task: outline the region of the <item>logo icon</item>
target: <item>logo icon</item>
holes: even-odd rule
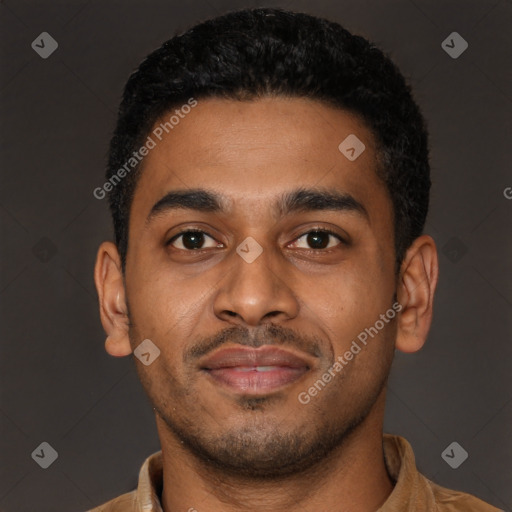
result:
[[[156,358],[158,358],[160,354],[160,349],[149,339],[145,339],[138,345],[134,351],[134,355],[146,366],[148,366],[154,362]]]
[[[57,248],[53,242],[47,237],[43,237],[33,246],[32,250],[33,254],[42,262],[45,263],[49,261],[57,252]]]
[[[451,58],[456,59],[468,48],[468,43],[458,32],[453,32],[440,44],[443,49]]]
[[[442,452],[441,456],[449,466],[453,469],[457,469],[468,457],[468,452],[458,443],[454,441]]]
[[[252,237],[248,237],[237,247],[236,251],[247,263],[251,263],[259,257],[263,251],[263,249],[259,243]]]
[[[32,452],[31,457],[41,468],[46,469],[58,458],[58,453],[48,442],[43,442]]]
[[[348,160],[353,161],[357,159],[365,149],[365,146],[361,140],[354,134],[350,134],[339,144],[338,149]]]
[[[461,260],[464,255],[468,252],[468,248],[458,237],[453,237],[443,246],[442,251],[445,255],[452,263],[456,263]]]
[[[39,54],[41,58],[46,59],[58,48],[58,43],[48,32],[43,32],[32,42],[31,46],[34,51]]]

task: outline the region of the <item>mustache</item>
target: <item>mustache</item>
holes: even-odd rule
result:
[[[223,330],[214,336],[203,339],[196,343],[186,350],[183,356],[184,363],[189,363],[204,356],[225,344],[230,343],[241,345],[253,348],[257,348],[264,345],[274,345],[283,348],[287,347],[297,349],[316,357],[322,356],[319,338],[299,335],[292,330],[284,327],[273,324],[264,324],[266,325],[251,330],[242,326],[234,326]]]

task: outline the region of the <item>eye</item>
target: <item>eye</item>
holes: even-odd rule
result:
[[[196,251],[218,247],[222,247],[222,244],[217,242],[215,239],[202,230],[188,229],[175,234],[165,245],[172,245],[174,248],[187,251]],[[342,243],[347,244],[337,233],[326,229],[315,229],[300,235],[292,245],[295,247],[312,250],[319,250],[330,249]],[[310,244],[305,246],[299,245],[303,238],[303,243]],[[203,245],[210,239],[210,245]],[[333,243],[335,238],[339,243]]]
[[[298,248],[302,248],[314,250],[318,250],[329,249],[340,244],[345,242],[339,235],[329,230],[323,229],[316,229],[303,234],[297,240],[293,245],[296,246],[297,243],[303,238],[305,243],[310,245],[312,247],[304,246]],[[337,244],[331,244],[333,238],[337,239],[339,243]]]
[[[182,250],[201,250],[207,248],[218,247],[222,245],[205,232],[200,230],[194,230],[188,229],[173,236],[166,244]],[[203,245],[206,239],[210,239],[213,243],[208,246]],[[178,241],[177,245],[174,243]]]

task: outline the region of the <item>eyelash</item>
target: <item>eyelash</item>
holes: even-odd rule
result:
[[[312,233],[324,233],[333,236],[339,240],[341,244],[348,245],[347,241],[342,238],[339,234],[333,231],[326,228],[313,228],[310,230],[299,235],[294,241],[295,241],[301,238],[305,235]],[[188,233],[201,233],[206,235],[215,240],[215,238],[207,232],[203,230],[191,228],[188,228],[177,233],[169,240],[165,243],[166,247],[170,245],[182,235]],[[311,252],[330,252],[338,246],[324,249],[302,249]],[[203,251],[206,251],[213,248],[208,248],[204,249],[197,249],[193,250],[189,249],[176,249],[182,251],[199,253]]]

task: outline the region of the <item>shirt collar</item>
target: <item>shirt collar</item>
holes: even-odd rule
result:
[[[385,502],[377,512],[394,512],[401,511],[414,512],[422,510],[435,510],[435,498],[427,479],[417,471],[414,454],[411,446],[404,437],[388,434],[383,434],[383,446],[385,463],[389,474],[395,485],[393,490]],[[163,512],[160,499],[162,494],[163,480],[162,451],[158,451],[149,456],[143,464],[139,473],[138,487],[136,491],[136,504],[135,511],[140,512]]]
[[[437,510],[435,503],[435,497],[427,479],[418,472],[415,462],[414,452],[409,442],[404,437],[387,434],[383,434],[383,446],[385,463],[389,475],[394,482],[394,489],[377,512],[394,512],[398,511],[417,512],[427,510]]]

